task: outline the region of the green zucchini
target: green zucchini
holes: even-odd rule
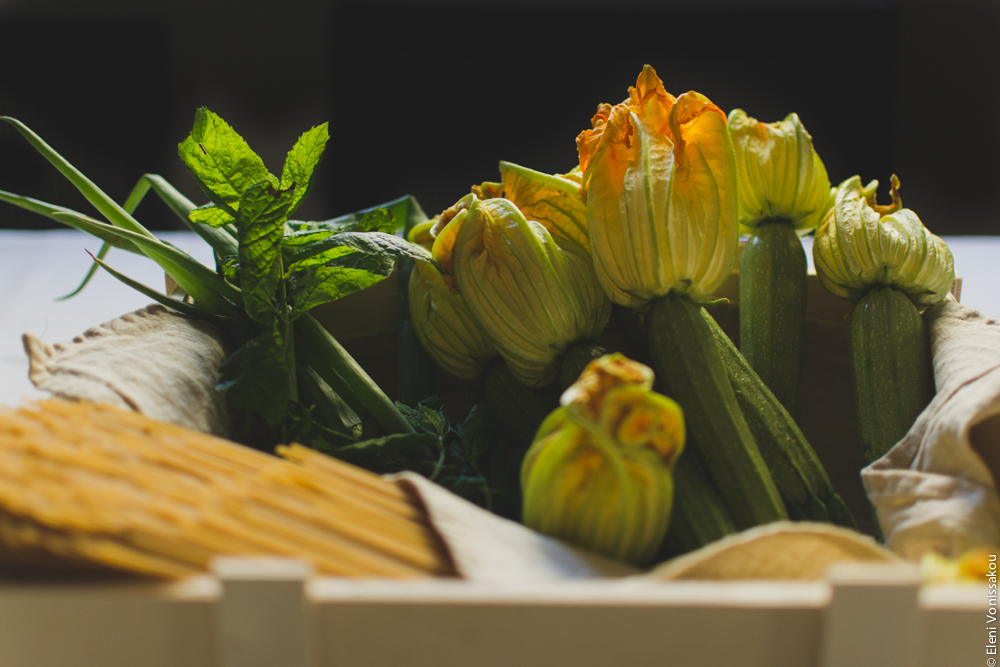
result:
[[[669,527],[664,546],[667,554],[677,556],[697,549],[736,531],[733,521],[716,490],[704,476],[692,454],[690,444],[679,458],[674,469],[674,503]]]
[[[857,398],[857,410],[864,460],[869,464],[885,455],[909,430],[933,397],[934,389],[928,336],[923,319],[908,297],[902,292],[888,286],[879,286],[870,290],[857,304],[851,316],[849,335],[849,346]]]
[[[704,315],[717,343],[738,403],[785,504],[791,519],[827,522],[856,529],[855,520],[846,505],[836,492],[821,462],[794,420],[710,315],[706,311]]]
[[[740,351],[760,378],[791,415],[797,419],[799,412],[799,395],[807,289],[807,262],[804,249],[793,227],[788,221],[778,219],[761,223],[744,247],[740,261],[739,297],[740,301]]]
[[[502,360],[496,360],[485,373],[483,389],[485,403],[495,410],[500,417],[514,441],[514,448],[522,454],[529,448],[539,427],[553,409],[557,408],[557,398],[549,391],[524,385],[514,375]]]
[[[577,380],[582,372],[591,361],[607,354],[607,350],[601,346],[590,341],[583,341],[571,345],[561,357],[559,368],[559,384],[562,389],[566,389]]]
[[[655,368],[668,393],[683,408],[689,432],[693,435],[692,443],[707,475],[718,491],[739,530],[789,517],[784,503],[742,414],[728,377],[725,365],[711,330],[703,315],[703,308],[681,295],[672,293],[657,300],[653,308],[650,326],[650,346]]]

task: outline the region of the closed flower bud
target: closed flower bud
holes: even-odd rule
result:
[[[521,475],[524,498],[523,517],[525,525],[546,534],[614,558],[643,565],[656,552],[668,529],[673,500],[673,467],[684,446],[685,432],[682,410],[672,400],[652,391],[652,370],[617,353],[594,360],[563,395],[562,405],[543,422],[523,462]]]
[[[592,121],[592,129],[583,131],[577,139],[587,205],[591,252],[600,283],[614,302],[634,308],[672,292],[685,294],[696,301],[708,299],[729,275],[736,257],[738,242],[737,190],[734,152],[723,111],[703,96],[693,91],[675,97],[667,92],[651,66],[645,66],[628,100],[615,106],[602,103]]]
[[[944,241],[927,230],[913,211],[903,208],[898,192],[899,182],[894,174],[892,178],[892,204],[885,206],[876,205],[877,180],[863,188],[859,177],[855,176],[844,181],[836,190],[834,206],[816,233],[813,250],[817,275],[824,286],[833,294],[856,303],[875,285],[890,286],[906,294],[916,307],[930,306],[945,298],[954,280],[954,267],[952,254]]]
[[[409,303],[412,323],[418,339],[424,348],[438,366],[453,376],[464,379],[473,379],[480,376],[491,360],[497,356],[496,350],[474,320],[459,295],[448,286],[443,276],[433,265],[423,262],[416,262],[410,277],[409,288]],[[411,232],[409,240],[428,249],[433,240],[430,231],[436,219],[415,227]]]
[[[595,339],[604,329],[610,316],[610,303],[598,284],[589,255],[578,243],[548,229],[543,222],[528,220],[513,202],[505,198],[480,199],[473,194],[459,202],[457,211],[445,228],[439,231],[433,250],[434,258],[451,274],[464,303],[517,378],[528,386],[544,386],[556,378],[558,358],[568,346],[580,340]]]
[[[748,233],[763,220],[785,219],[797,230],[810,230],[820,223],[832,204],[830,183],[824,166],[813,147],[812,140],[796,113],[791,113],[781,122],[763,123],[749,117],[743,110],[735,109],[729,114],[728,125],[735,151],[739,198],[739,216],[741,228]]]

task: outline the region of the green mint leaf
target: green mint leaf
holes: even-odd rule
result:
[[[440,437],[443,437],[448,431],[450,427],[442,412],[438,412],[421,403],[418,407],[421,417],[429,424],[433,432]]]
[[[291,393],[288,371],[289,365],[288,350],[276,321],[270,330],[252,339],[227,359],[220,368],[221,380],[217,389],[226,392],[230,405],[248,412],[258,414],[272,427],[277,426],[286,416]]]
[[[214,204],[209,204],[193,209],[188,215],[188,220],[194,223],[200,223],[208,225],[214,228],[218,228],[235,222],[235,218],[227,212]]]
[[[437,447],[437,436],[425,433],[416,433],[412,434],[396,434],[367,440],[350,445],[333,449],[330,453],[339,459],[379,473],[394,472],[412,467],[422,467],[414,464],[426,463],[431,457],[431,449]]]
[[[276,315],[278,305],[276,292],[283,277],[280,248],[288,209],[294,196],[294,190],[276,191],[270,181],[262,181],[247,188],[241,198],[237,214],[239,277],[247,313],[257,322],[267,322]]]
[[[367,288],[379,282],[392,272],[394,265],[393,260],[353,252],[319,266],[309,266],[296,274],[290,282],[292,287],[290,295],[296,317],[317,306],[334,301]]]
[[[277,181],[267,170],[262,160],[250,148],[244,139],[217,115],[203,107],[196,112],[194,126],[191,133],[179,146],[180,157],[211,201],[234,217],[241,198],[250,186],[268,179],[277,187]]]
[[[289,152],[286,159],[281,179],[281,186],[284,190],[295,185],[296,193],[289,210],[294,211],[311,188],[315,171],[320,161],[329,137],[328,124],[324,123],[304,133]]]
[[[296,253],[292,252],[290,256],[286,255],[288,262],[288,272],[291,273],[296,271],[303,270],[311,266],[319,266],[328,264],[342,257],[353,254],[357,254],[357,250],[344,246],[335,246],[327,250],[317,254],[305,253],[302,254],[300,259],[296,260]]]
[[[414,260],[438,266],[426,250],[399,237],[381,232],[374,231],[368,232],[346,231],[332,235],[310,244],[304,245],[293,253],[291,261],[297,263],[319,254],[324,253],[335,247],[348,247],[367,254],[393,258],[409,257]]]
[[[395,401],[396,407],[414,430],[418,432],[424,432],[426,428],[426,425],[423,420],[418,409],[409,406],[399,401]]]

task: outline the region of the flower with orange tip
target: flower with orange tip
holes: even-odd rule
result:
[[[684,294],[696,301],[707,300],[728,275],[735,260],[738,241],[737,193],[734,151],[723,112],[702,95],[692,91],[676,97],[667,92],[653,68],[646,65],[626,101],[614,106],[601,104],[590,128],[576,138],[587,205],[589,235],[595,268],[602,287],[614,302],[636,308],[671,292]]]
[[[525,526],[617,559],[637,564],[646,563],[662,542],[669,524],[673,499],[673,468],[684,446],[685,432],[683,413],[674,401],[652,391],[653,375],[652,370],[617,353],[591,361],[576,383],[562,394],[561,407],[554,411],[541,426],[522,464],[523,516]]]

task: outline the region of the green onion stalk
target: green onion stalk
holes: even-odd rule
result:
[[[799,236],[816,227],[832,205],[831,188],[824,165],[813,147],[812,139],[795,113],[778,122],[763,123],[749,117],[743,110],[735,109],[728,116],[728,126],[735,150],[739,200],[739,217],[741,232],[751,235],[740,256],[740,350],[747,361],[792,416],[798,420],[803,334],[806,314],[807,260]]]
[[[356,410],[371,416],[384,433],[410,433],[414,430],[393,403],[341,345],[307,310],[375,283],[389,274],[398,256],[421,258],[416,249],[391,234],[393,215],[404,219],[419,208],[409,197],[386,204],[386,211],[366,212],[320,223],[291,223],[287,219],[308,192],[328,137],[326,123],[303,134],[289,153],[280,178],[270,174],[240,136],[208,109],[199,109],[191,135],[178,148],[183,160],[211,201],[199,208],[158,175],[143,175],[123,206],[117,203],[23,123],[9,117],[2,117],[83,194],[105,220],[1,190],[0,199],[97,237],[103,244],[93,267],[75,293],[84,287],[98,265],[154,300],[178,312],[215,324],[233,338],[240,348],[223,366],[221,386],[232,404],[280,438],[288,437],[287,418],[302,386],[311,397],[326,397],[316,414],[336,415],[336,423],[323,424],[325,434],[339,442],[358,439]],[[132,216],[136,208],[148,192],[154,191],[190,228],[213,247],[218,266],[213,270],[159,239]],[[148,257],[162,268],[194,302],[172,298],[116,272],[104,259],[111,246]]]

